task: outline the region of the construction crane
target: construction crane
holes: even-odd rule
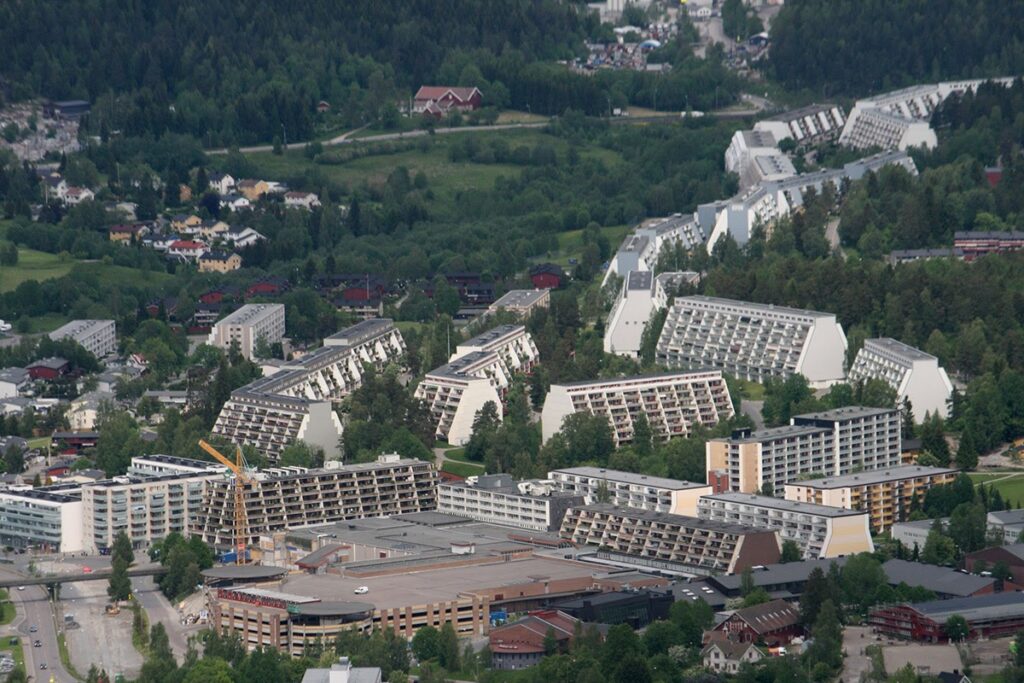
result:
[[[236,553],[236,564],[240,565],[245,563],[249,535],[247,513],[245,503],[245,485],[253,480],[248,475],[241,447],[236,446],[236,456],[233,462],[204,440],[199,440],[199,446],[218,461],[226,466],[235,476],[234,499],[234,546]]]

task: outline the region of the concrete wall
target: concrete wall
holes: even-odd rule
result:
[[[806,338],[802,355],[796,370],[805,376],[812,387],[821,388],[843,381],[845,377],[845,359],[847,347],[847,340],[840,324],[833,318],[818,318]]]

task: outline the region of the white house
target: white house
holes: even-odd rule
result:
[[[250,200],[243,196],[238,194],[222,194],[220,197],[220,208],[229,208],[234,211],[250,208],[251,204]]]
[[[83,188],[74,186],[69,186],[64,193],[63,199],[64,203],[70,206],[77,205],[85,201],[90,201],[95,199],[95,194],[87,188]]]
[[[230,174],[224,173],[211,173],[208,179],[209,187],[220,195],[227,195],[235,188],[236,180]]]
[[[207,245],[202,242],[187,240],[176,240],[168,246],[167,255],[180,257],[191,261],[195,261],[207,251]]]
[[[320,200],[316,194],[309,192],[298,192],[292,191],[284,193],[284,198],[285,206],[289,208],[299,208],[307,210],[311,210],[316,207],[320,207]]]
[[[267,239],[263,235],[250,227],[242,226],[232,226],[228,231],[219,237],[224,241],[230,243],[237,249],[242,249],[253,245],[262,240]]]

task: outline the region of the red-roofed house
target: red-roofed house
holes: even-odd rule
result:
[[[172,256],[179,256],[188,260],[195,261],[206,252],[207,246],[202,242],[190,240],[177,240],[169,245],[167,253]]]
[[[545,640],[550,631],[554,635],[559,653],[567,651],[573,639],[576,625],[580,621],[560,610],[543,610],[533,612],[513,623],[492,629],[489,635],[489,648],[491,652],[493,669],[505,670],[526,668],[537,664],[545,655]]]
[[[778,599],[763,604],[737,610],[724,621],[714,627],[713,631],[705,634],[705,642],[715,639],[716,634],[725,634],[728,639],[739,643],[764,642],[771,646],[788,645],[794,637],[804,634],[800,622],[799,606]]]
[[[422,86],[414,97],[413,112],[437,115],[455,110],[460,111],[472,111],[478,109],[482,104],[482,95],[478,87]]]

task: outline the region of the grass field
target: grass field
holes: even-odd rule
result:
[[[465,462],[446,461],[442,467],[442,471],[462,477],[477,476],[485,473],[483,466]]]
[[[0,588],[0,625],[4,625],[8,624],[14,619],[16,612],[14,605],[9,599],[8,591]]]
[[[1012,502],[1016,505],[1024,504],[1024,471],[1001,473],[968,473],[975,485],[982,484],[990,485],[999,491],[1004,500]]]
[[[19,247],[19,263],[15,266],[6,266],[0,267],[0,293],[13,290],[23,282],[33,279],[39,281],[60,277],[68,273],[74,265],[73,261],[62,262],[57,255]]]

